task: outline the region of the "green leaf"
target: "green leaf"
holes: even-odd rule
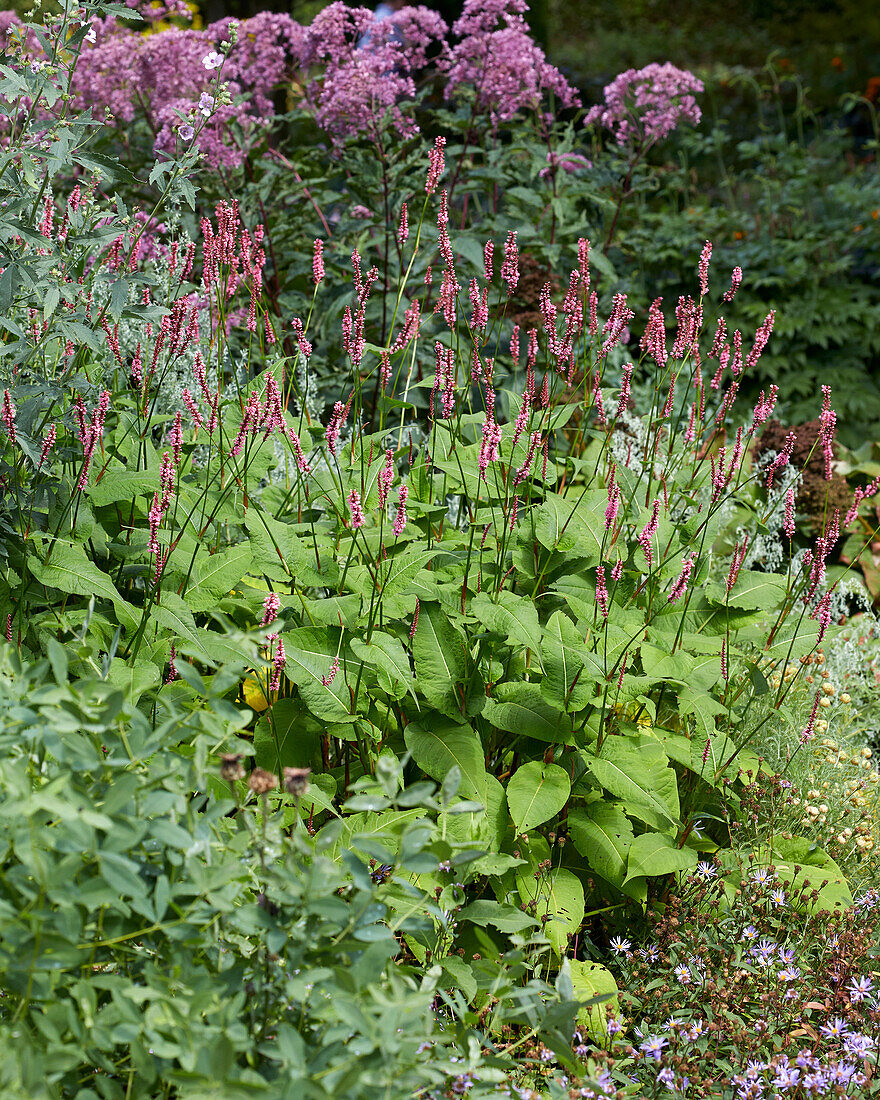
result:
[[[556,764],[531,761],[517,769],[507,786],[507,801],[517,833],[526,833],[554,817],[566,804],[571,790],[569,777],[563,768]]]
[[[461,910],[457,917],[458,921],[466,921],[482,927],[491,926],[504,933],[515,933],[538,926],[538,921],[516,907],[489,900],[477,900]]]
[[[717,604],[725,604],[739,609],[769,611],[779,606],[786,593],[786,580],[778,575],[747,570],[741,571],[729,596],[725,584],[717,583],[710,586],[706,593],[709,600]]]
[[[382,631],[373,631],[369,643],[360,639],[352,639],[350,643],[352,651],[357,657],[370,667],[379,670],[382,686],[393,696],[399,698],[408,690],[419,707],[408,656],[401,642],[391,635]]]
[[[192,611],[205,611],[215,607],[218,601],[228,595],[247,573],[252,561],[252,551],[248,543],[233,546],[218,553],[202,557],[196,572],[196,581],[184,594],[185,601]]]
[[[494,696],[486,700],[482,715],[496,729],[550,743],[568,743],[570,739],[571,720],[550,704],[543,695],[540,685],[523,681],[512,681],[496,685]]]
[[[642,804],[655,812],[673,828],[678,824],[679,806],[676,777],[667,760],[660,743],[651,737],[635,735],[609,736],[604,740],[600,757],[583,752],[582,758],[600,784],[609,792],[624,801],[627,812],[631,803]]]
[[[141,495],[150,495],[159,490],[159,470],[128,470],[111,468],[94,484],[88,487],[86,491],[93,504],[97,507],[121,501],[128,502]]]
[[[68,544],[56,541],[51,544],[51,553],[44,562],[32,554],[28,558],[28,566],[36,580],[43,585],[68,593],[83,596],[95,596],[115,602],[122,599],[109,576],[99,569],[87,556],[83,547],[78,544]]]
[[[698,854],[689,848],[678,848],[665,834],[650,832],[635,838],[629,849],[626,882],[639,878],[651,878],[689,869],[696,865],[699,859]]]
[[[470,610],[488,630],[505,638],[508,644],[534,648],[540,636],[538,617],[532,599],[504,590],[494,599],[485,593],[478,594],[470,603]]]
[[[541,654],[545,674],[541,684],[541,692],[546,699],[560,709],[576,712],[582,709],[589,703],[594,691],[594,681],[592,675],[587,672],[582,655],[585,649],[584,638],[572,620],[563,611],[555,611],[548,621],[542,637]]]
[[[549,492],[537,511],[536,534],[539,542],[548,549],[583,558],[590,564],[598,563],[601,553],[601,534],[604,529],[595,512],[596,502],[592,499],[593,511],[585,500],[578,503],[577,496],[570,499]]]
[[[591,868],[614,886],[621,888],[626,878],[626,865],[628,853],[634,837],[631,823],[619,805],[604,801],[593,803],[583,809],[570,810],[567,817],[567,825],[575,848],[587,861]]]
[[[135,704],[143,693],[161,684],[161,670],[150,661],[140,660],[131,663],[120,658],[112,658],[107,677],[108,681],[121,689],[125,694],[128,702]]]
[[[575,959],[565,960],[570,969],[570,976],[575,998],[582,1001],[594,1001],[601,998],[599,1002],[580,1009],[577,1016],[578,1026],[586,1030],[597,1044],[604,1046],[607,1042],[608,1036],[606,1023],[608,1007],[616,1016],[619,1012],[618,989],[615,979],[609,970],[599,963]]]
[[[461,714],[460,698],[456,688],[463,681],[467,666],[463,642],[440,607],[434,603],[426,603],[421,605],[418,623],[412,645],[416,674],[417,685],[431,706],[452,717]]]
[[[528,866],[517,870],[517,887],[520,898],[525,905],[534,900],[537,904],[536,914],[539,918],[546,915],[550,917],[544,926],[544,931],[557,957],[562,958],[566,954],[569,938],[578,931],[585,915],[584,893],[582,883],[575,873],[565,868],[559,868],[547,874],[543,873],[536,879],[534,871]]]
[[[338,632],[326,629],[301,628],[282,634],[287,660],[285,674],[297,687],[304,702],[315,717],[331,722],[351,723],[358,719],[357,706],[352,706],[351,692],[347,679],[350,670],[344,656],[340,657],[339,667],[330,679],[334,661],[338,653]]]
[[[466,798],[475,798],[485,805],[486,795],[486,777],[484,755],[479,736],[469,725],[455,723],[447,718],[432,716],[429,728],[419,722],[411,722],[406,728],[404,736],[406,745],[416,763],[427,775],[441,783],[451,768],[457,766],[460,770],[462,779],[459,793]]]

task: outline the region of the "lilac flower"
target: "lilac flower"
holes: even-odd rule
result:
[[[849,1031],[848,1026],[842,1018],[833,1018],[830,1023],[821,1026],[820,1031],[823,1035],[829,1038],[839,1038],[845,1035]]]
[[[215,108],[215,98],[207,93],[203,92],[200,97],[198,107],[200,113],[206,117],[209,117]]]
[[[188,124],[184,124],[179,127],[178,131],[181,141],[188,142],[193,139],[195,132],[192,126]]]
[[[759,934],[756,928],[752,925],[747,925],[744,929],[742,935],[742,940],[745,942],[751,942],[758,938]]]
[[[221,67],[223,63],[223,55],[215,51],[211,51],[202,58],[202,64],[206,70],[210,71]]]
[[[691,983],[692,977],[690,970],[686,965],[680,964],[673,969],[673,974],[678,982],[683,985],[687,985]]]
[[[493,126],[510,119],[523,109],[537,110],[547,93],[553,93],[563,106],[579,105],[579,99],[575,91],[546,59],[529,34],[523,15],[528,8],[524,0],[465,0],[461,17],[453,25],[453,33],[459,40],[440,67],[446,72],[445,98],[452,99],[463,85],[473,90],[475,106],[478,111],[488,113]]]
[[[710,863],[706,861],[700,861],[697,866],[695,873],[701,877],[707,879],[714,878],[717,874],[716,868]]]
[[[662,1067],[657,1074],[657,1081],[664,1085],[669,1089],[673,1089],[675,1085],[675,1073],[670,1067]]]
[[[660,1060],[663,1049],[668,1046],[668,1041],[660,1036],[652,1035],[645,1041],[640,1046],[641,1051],[647,1056],[653,1057],[656,1062]]]
[[[873,989],[873,982],[871,978],[863,975],[856,979],[852,979],[847,989],[850,995],[850,999],[852,1003],[857,1003],[867,998],[869,994]]]
[[[651,145],[664,138],[683,120],[697,125],[702,115],[693,95],[704,91],[703,83],[691,73],[669,64],[653,63],[640,70],[630,69],[620,74],[604,90],[605,104],[591,108],[585,119],[585,125],[597,124],[612,131],[620,145],[640,142]]]
[[[863,1058],[873,1049],[876,1044],[875,1040],[869,1036],[853,1032],[850,1032],[844,1037],[843,1046],[844,1051],[849,1055],[854,1057]]]
[[[794,1067],[780,1066],[777,1070],[776,1075],[772,1081],[772,1086],[778,1090],[785,1091],[796,1087],[800,1077],[800,1070]]]
[[[787,983],[798,981],[801,976],[801,971],[796,966],[787,966],[780,970],[777,975],[780,980]]]

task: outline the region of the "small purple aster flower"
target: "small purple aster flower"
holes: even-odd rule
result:
[[[853,979],[847,988],[852,1003],[858,1003],[866,998],[873,988],[873,982],[869,977],[862,975],[858,980]]]
[[[629,953],[632,948],[630,941],[624,938],[619,937],[615,937],[610,940],[609,946],[616,954]]]
[[[831,1020],[831,1022],[822,1026],[820,1030],[822,1034],[829,1038],[839,1038],[847,1034],[848,1030],[848,1026],[844,1020],[838,1017]]]
[[[655,1061],[660,1061],[662,1050],[668,1045],[668,1041],[660,1036],[652,1035],[640,1045],[640,1049],[647,1056],[653,1057]]]

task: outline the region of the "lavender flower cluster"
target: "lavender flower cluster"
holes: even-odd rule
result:
[[[585,119],[585,125],[597,124],[612,131],[619,145],[642,143],[648,147],[666,137],[683,121],[697,125],[702,115],[694,95],[704,91],[704,85],[696,76],[669,63],[653,63],[640,70],[629,69],[620,74],[604,90],[605,103],[591,108]]]
[[[332,2],[306,28],[282,13],[264,12],[240,23],[226,18],[199,30],[175,26],[142,34],[114,15],[92,21],[72,81],[78,104],[120,128],[143,116],[153,137],[155,151],[170,156],[195,140],[208,168],[238,168],[276,114],[273,96],[284,90],[293,94],[337,146],[359,133],[376,138],[387,124],[403,137],[418,132],[413,106],[419,76],[433,71],[442,75],[446,100],[470,98],[476,111],[496,125],[525,110],[538,110],[545,96],[552,93],[565,106],[578,104],[578,95],[532,40],[522,14],[528,9],[524,0],[465,0],[463,14],[452,28],[455,43],[447,42],[448,26],[438,14],[425,6],[408,6],[379,21],[370,9]],[[181,19],[191,14],[177,1],[159,12]],[[0,13],[2,31],[20,22],[11,13]],[[28,51],[39,54],[39,44],[29,39]],[[153,19],[157,12],[147,9],[143,17]]]

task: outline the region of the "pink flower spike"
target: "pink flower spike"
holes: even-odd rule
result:
[[[339,668],[339,658],[337,654],[332,663],[328,675],[321,677],[322,685],[329,688],[332,684],[335,678]]]
[[[519,280],[519,262],[517,242],[517,232],[509,231],[506,239],[501,275],[502,280],[507,287],[508,295],[512,295],[515,291]]]
[[[658,526],[660,505],[659,499],[655,499],[653,503],[651,517],[640,534],[637,540],[645,555],[649,571],[652,567],[653,559],[653,549],[652,542]]]
[[[5,389],[3,394],[2,411],[1,416],[11,443],[15,446],[16,440],[16,432],[15,427],[16,409],[12,401],[9,390]]]
[[[325,277],[325,270],[323,256],[323,242],[319,239],[315,239],[313,249],[313,280],[316,286],[322,282]]]
[[[286,654],[283,641],[279,636],[273,659],[273,670],[269,686],[270,692],[275,693],[280,690],[281,682],[281,677],[284,671],[286,664]]]
[[[805,744],[814,738],[814,730],[821,692],[817,691],[810,716],[808,722],[801,735],[801,742]]]
[[[406,244],[409,234],[407,203],[405,201],[402,205],[398,230],[397,235],[397,240],[400,245]]]
[[[596,601],[599,606],[604,621],[608,621],[608,595],[605,578],[604,566],[597,566],[596,589]]]
[[[783,523],[783,529],[786,535],[789,539],[793,538],[795,531],[795,520],[794,516],[795,494],[793,487],[789,487],[786,494],[785,503],[785,515]]]
[[[43,441],[38,469],[42,468],[48,457],[56,441],[56,428],[53,423],[50,427]]]
[[[348,496],[348,502],[350,514],[350,525],[353,530],[361,528],[365,525],[365,519],[361,499],[359,494],[356,490],[352,490]]]
[[[384,466],[379,472],[377,479],[379,496],[380,508],[384,510],[386,505],[394,475],[394,470],[393,451],[389,448],[386,452],[386,461]]]
[[[397,512],[392,529],[395,538],[401,535],[405,527],[407,522],[406,503],[408,495],[408,487],[405,485],[400,485],[398,492],[398,499]]]
[[[730,288],[723,294],[723,301],[728,302],[732,301],[743,279],[743,273],[741,267],[735,266],[732,272]]]
[[[493,263],[494,245],[492,241],[488,240],[484,246],[483,255],[484,253],[484,276],[487,283],[491,284],[493,277]]]
[[[440,177],[445,169],[445,158],[444,149],[446,142],[445,137],[439,136],[435,139],[434,147],[429,151],[429,165],[425,189],[428,196],[436,190]]]
[[[706,241],[700,256],[699,265],[700,292],[702,297],[708,294],[709,289],[708,278],[709,264],[712,252],[712,242]]]
[[[623,559],[618,559],[612,569],[611,573],[611,577],[614,582],[619,581],[623,570]]]
[[[679,576],[675,582],[668,598],[668,602],[676,602],[683,596],[687,589],[694,567],[697,556],[697,551],[693,550],[690,555],[682,558],[682,570]]]
[[[278,612],[280,608],[280,598],[276,593],[272,592],[267,595],[263,602],[263,616],[260,625],[263,629],[272,624],[277,617]]]

